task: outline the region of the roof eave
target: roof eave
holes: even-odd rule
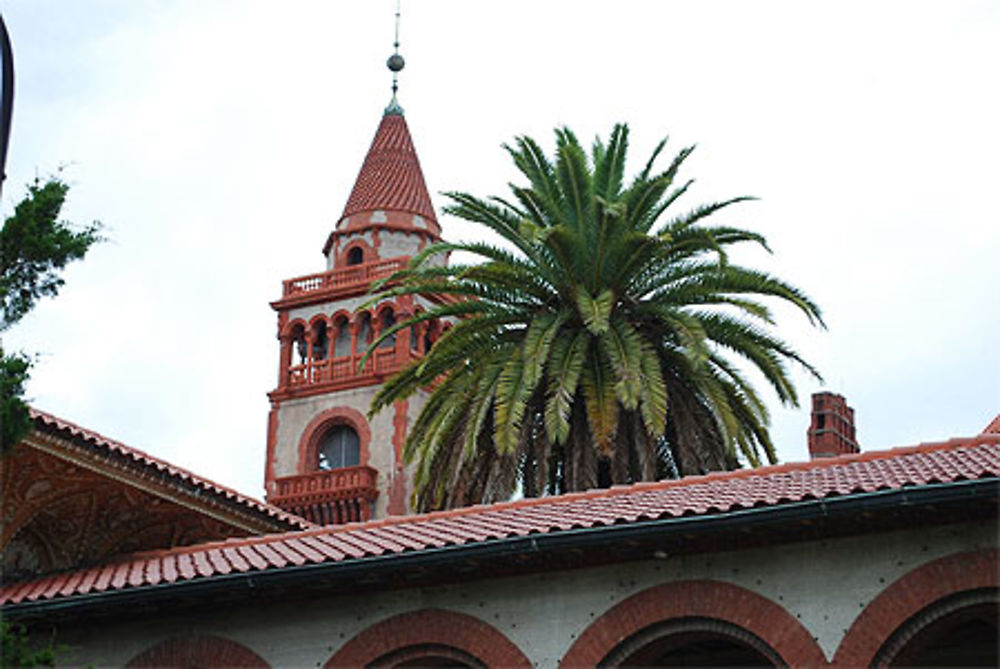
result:
[[[1000,478],[989,478],[956,481],[873,491],[707,514],[663,518],[623,524],[574,529],[546,534],[531,534],[416,551],[366,557],[342,562],[328,562],[221,575],[77,596],[18,603],[1,607],[4,614],[14,618],[32,619],[103,610],[107,612],[138,603],[153,605],[225,590],[228,596],[249,596],[275,585],[285,589],[301,585],[315,585],[318,579],[353,579],[378,571],[387,575],[417,568],[429,568],[461,560],[497,562],[526,554],[542,555],[628,542],[650,544],[667,540],[677,533],[702,535],[727,531],[814,520],[840,518],[863,511],[876,514],[906,507],[933,505],[943,507],[972,501],[996,499],[1000,494]]]

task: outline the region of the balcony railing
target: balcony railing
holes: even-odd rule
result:
[[[276,479],[276,493],[269,498],[269,502],[289,512],[294,513],[322,525],[335,524],[367,520],[371,518],[373,503],[377,496],[377,470],[367,466],[356,466],[315,472]]]
[[[329,383],[351,379],[362,379],[397,372],[412,360],[419,357],[416,351],[410,350],[400,351],[395,348],[377,348],[361,370],[357,369],[364,354],[336,357],[332,359],[315,361],[289,367],[288,374],[288,385],[293,388],[302,386]]]
[[[283,283],[283,298],[331,289],[366,285],[375,280],[388,277],[397,271],[404,268],[408,262],[408,258],[396,258],[357,265],[286,280]]]

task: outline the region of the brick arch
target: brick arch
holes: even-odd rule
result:
[[[301,327],[304,332],[308,330],[308,325],[304,319],[300,318],[293,319],[285,324],[280,334],[285,335],[291,335],[294,330],[298,327]]]
[[[438,609],[423,609],[394,616],[375,624],[356,635],[329,659],[324,666],[328,668],[344,666],[365,666],[385,656],[421,646],[432,648],[439,657],[444,649],[453,649],[474,657],[488,667],[532,667],[530,661],[517,646],[493,626],[467,614]],[[420,658],[408,655],[409,662]]]
[[[308,325],[308,329],[311,330],[315,327],[317,323],[321,323],[329,327],[331,321],[326,314],[319,313],[315,315],[309,320]]]
[[[348,256],[353,249],[358,248],[362,249],[362,263],[368,263],[378,259],[377,249],[374,246],[363,239],[358,238],[350,240],[346,245],[338,249],[336,267],[339,268],[348,268],[353,266],[347,264]]]
[[[1000,573],[997,568],[1000,552],[996,549],[958,553],[937,559],[915,568],[892,583],[870,602],[855,620],[838,647],[833,663],[838,666],[870,666],[882,646],[898,628],[923,609],[946,597],[963,591],[1000,586]]]
[[[353,318],[353,313],[343,308],[336,311],[329,316],[329,322],[332,324],[341,318],[345,319],[348,326],[349,327]]]
[[[229,639],[214,636],[192,635],[193,636],[174,637],[161,642],[133,657],[125,666],[131,668],[176,666],[181,667],[206,666],[256,667],[269,667],[268,663],[261,657],[245,646]]]
[[[827,661],[815,640],[802,624],[778,604],[748,589],[720,581],[698,580],[669,583],[649,588],[620,602],[594,621],[572,645],[559,664],[564,667],[596,666],[621,642],[641,630],[669,619],[695,617],[724,621],[753,634],[769,646],[788,666],[825,666]]]
[[[313,417],[301,434],[298,446],[298,474],[304,474],[316,471],[317,453],[319,442],[327,428],[337,424],[346,425],[354,429],[358,433],[360,444],[360,465],[368,465],[370,460],[370,453],[371,431],[367,420],[363,414],[355,409],[348,407],[336,407],[326,410]]]

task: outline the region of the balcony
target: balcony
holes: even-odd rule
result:
[[[371,519],[373,504],[377,496],[377,470],[367,466],[354,466],[279,478],[275,480],[277,491],[268,500],[271,504],[321,525],[340,524]]]
[[[373,281],[385,278],[406,267],[409,258],[401,257],[357,265],[286,280],[283,283],[283,299],[329,292],[335,293],[344,290],[366,287]]]
[[[377,382],[385,376],[398,372],[411,361],[420,357],[417,351],[407,349],[399,350],[395,348],[377,348],[366,362],[364,369],[357,369],[364,354],[344,356],[326,360],[313,361],[303,364],[290,366],[288,369],[286,389],[294,391],[309,387],[321,387],[325,390],[332,390],[344,385],[356,385],[367,380],[371,383]]]

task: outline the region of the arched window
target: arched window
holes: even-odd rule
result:
[[[1000,614],[1000,599],[995,589],[986,588],[959,593],[936,602],[912,617],[885,642],[873,662],[874,666],[904,667],[953,666],[999,666],[1000,631],[997,624]]]
[[[699,618],[682,618],[659,623],[638,632],[623,641],[601,662],[601,666],[720,666],[765,667],[782,666],[782,660],[768,645],[751,633],[728,622]]]
[[[355,246],[348,251],[347,256],[347,265],[358,265],[364,263],[364,250],[359,246]]]
[[[320,440],[317,451],[318,460],[317,464],[319,469],[327,470],[360,465],[360,441],[357,432],[347,425],[339,424],[329,428]]]

